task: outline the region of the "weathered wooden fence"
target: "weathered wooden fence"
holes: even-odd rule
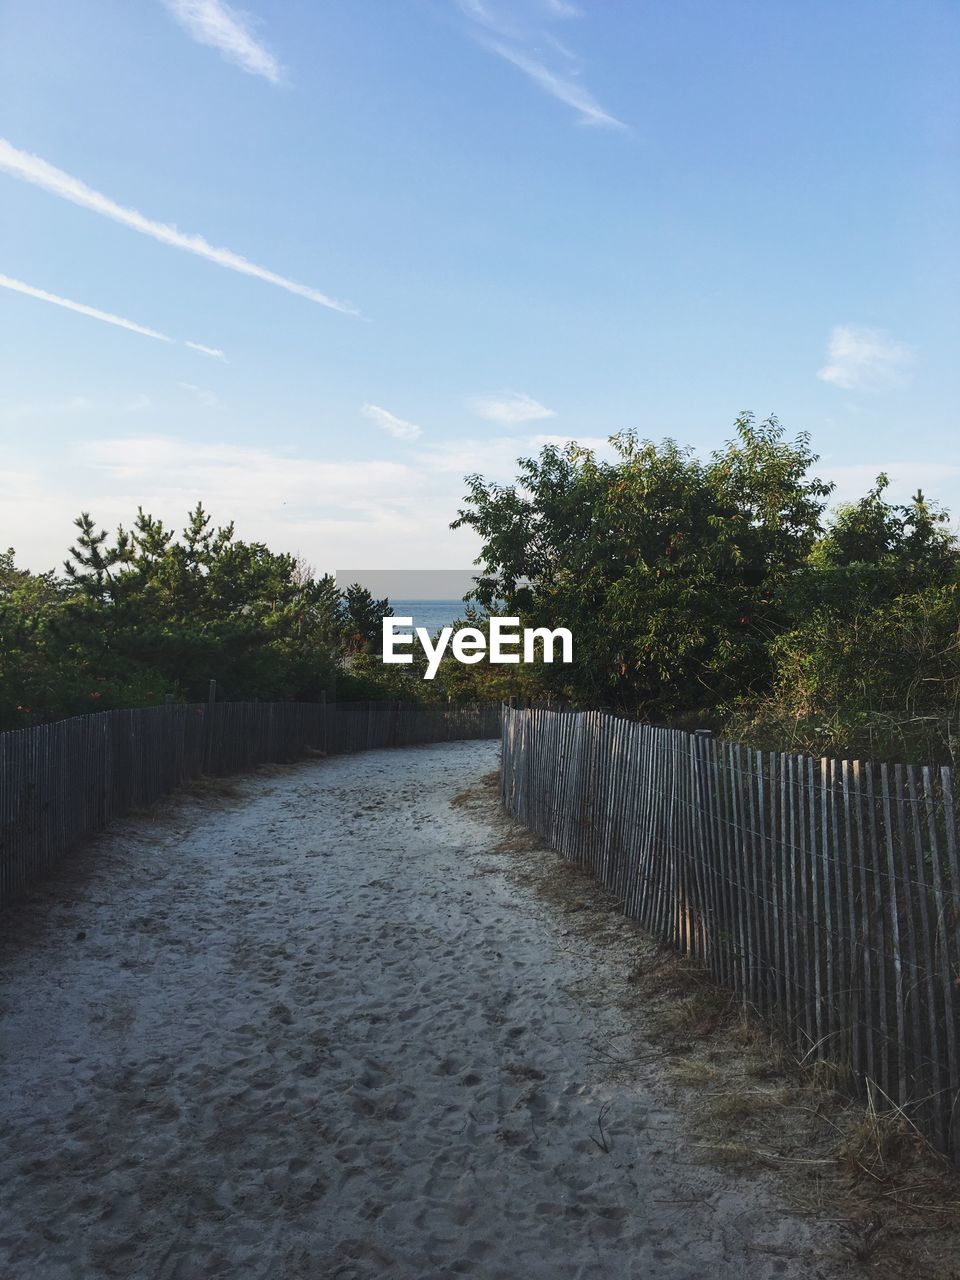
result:
[[[333,753],[469,738],[496,738],[500,730],[500,705],[421,704],[386,701],[326,704],[225,702],[196,705],[175,704],[141,709],[107,711],[0,734],[0,908],[26,884],[118,816],[151,804],[190,777],[238,773],[262,763],[288,761],[311,748]]]
[[[780,1020],[802,1058],[828,1060],[844,1068],[852,1085],[900,1105],[940,1148],[960,1160],[960,868],[951,770],[761,752],[711,738],[632,722],[605,714],[503,709],[503,798],[507,809],[566,857],[586,865],[619,899],[624,912],[698,962],[760,1012]]]

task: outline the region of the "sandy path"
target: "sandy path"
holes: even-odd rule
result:
[[[178,800],[158,818],[127,822],[99,842],[82,866],[3,918],[0,1274],[8,1280],[202,1277],[425,1280],[464,1275],[490,1280],[821,1275],[816,1227],[787,1217],[758,1181],[739,1180],[695,1164],[655,1078],[616,1082],[595,1052],[624,1030],[619,1014],[577,996],[592,962],[543,903],[490,866],[501,831],[449,801],[496,765],[496,743],[461,743],[321,761],[239,783],[243,803]],[[601,1106],[607,1152],[596,1142]]]

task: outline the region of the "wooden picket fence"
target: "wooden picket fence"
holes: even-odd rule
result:
[[[960,1161],[960,868],[951,769],[824,759],[754,750],[710,737],[646,725],[599,713],[504,708],[502,788],[506,809],[569,859],[582,863],[617,896],[625,913],[699,964],[763,1015],[779,1020],[802,1060],[828,1060],[881,1105],[900,1106],[938,1148]]]
[[[460,739],[499,737],[500,705],[423,704],[386,701],[324,704],[228,702],[193,705],[179,704],[96,713],[0,734],[0,908],[33,880],[116,817],[149,806],[189,778],[239,773],[262,763],[291,761],[310,749],[332,754]]]

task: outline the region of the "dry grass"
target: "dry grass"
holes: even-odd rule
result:
[[[184,779],[173,791],[161,797],[147,808],[130,810],[124,817],[131,818],[148,818],[158,822],[174,810],[177,800],[186,797],[206,804],[225,805],[243,800],[245,794],[242,784],[245,777],[280,777],[289,775],[307,760],[325,758],[325,752],[308,749],[297,760],[283,762],[265,762],[241,773],[225,777],[204,775]]]
[[[180,794],[187,795],[197,799],[238,800],[242,798],[242,793],[235,783],[225,778],[203,776],[184,781],[173,795]]]
[[[168,811],[171,804],[179,798],[186,797],[205,802],[231,802],[242,798],[242,793],[235,783],[226,778],[200,775],[196,777],[184,779],[173,791],[159,797],[149,805],[132,807],[119,817],[130,820],[145,819],[156,821],[162,820]]]
[[[775,1029],[721,988],[699,967],[655,942],[635,923],[620,915],[619,903],[578,864],[560,859],[537,836],[505,818],[499,806],[499,780],[493,773],[469,794],[499,828],[497,851],[512,854],[511,875],[555,907],[560,933],[574,934],[607,953],[591,994],[615,1002],[636,1029],[632,1046],[598,1047],[596,1057],[613,1071],[639,1071],[653,1059],[662,1061],[664,1082],[681,1113],[692,1146],[704,1162],[741,1171],[773,1170],[784,1202],[795,1211],[839,1224],[844,1240],[843,1270],[891,1280],[960,1280],[960,1178],[873,1085],[864,1104],[843,1091],[850,1075],[838,1062],[801,1061]],[[613,984],[601,975],[612,971],[620,976]]]
[[[519,828],[517,832],[498,842],[494,847],[494,852],[501,853],[518,853],[527,852],[542,846],[542,841],[540,841],[531,833]],[[559,864],[561,868],[566,864]]]
[[[707,1088],[715,1082],[717,1075],[717,1070],[712,1064],[698,1060],[684,1060],[668,1064],[667,1073],[672,1082],[682,1088],[697,1089]]]

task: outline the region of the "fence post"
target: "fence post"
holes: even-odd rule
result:
[[[692,775],[690,791],[692,809],[689,826],[692,839],[690,855],[693,864],[694,880],[698,896],[698,930],[699,952],[697,959],[718,978],[720,973],[717,963],[718,946],[716,936],[719,917],[716,900],[715,866],[712,860],[708,834],[708,819],[709,803],[705,773],[705,763],[713,733],[711,729],[699,729],[694,731],[691,763]]]
[[[205,740],[205,763],[204,772],[209,773],[212,762],[213,748],[214,711],[216,702],[216,678],[209,678],[207,704],[205,714],[206,727]]]

